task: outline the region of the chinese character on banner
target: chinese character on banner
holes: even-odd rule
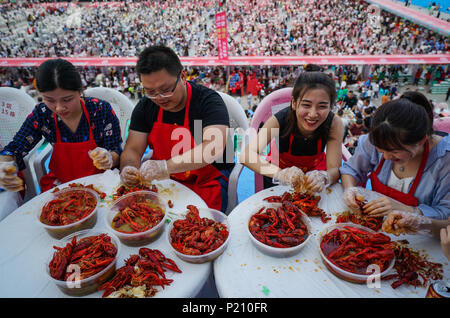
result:
[[[229,59],[228,58],[228,51],[227,36],[226,17],[226,13],[224,12],[220,12],[216,14],[216,30],[218,41],[218,48],[219,60]]]

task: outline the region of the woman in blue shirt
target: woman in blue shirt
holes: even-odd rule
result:
[[[356,199],[360,194],[356,185],[364,185],[369,177],[373,190],[386,195],[366,204],[363,208],[371,216],[384,216],[393,211],[397,210],[424,215],[436,219],[447,219],[450,215],[450,137],[434,134],[432,126],[432,107],[423,95],[414,91],[404,95],[399,99],[388,102],[378,108],[373,118],[370,133],[360,137],[355,153],[340,169],[342,182],[344,189],[344,199],[349,208],[357,208]]]

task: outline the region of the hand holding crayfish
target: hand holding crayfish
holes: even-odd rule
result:
[[[103,148],[99,147],[97,147],[94,149],[89,151],[88,153],[90,157],[93,161],[94,166],[98,169],[103,170],[107,170],[112,168],[113,164],[113,159],[111,153],[107,150]]]

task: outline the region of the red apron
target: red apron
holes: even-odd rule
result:
[[[60,133],[57,122],[57,116],[53,112],[53,117],[55,122],[56,132],[56,141],[54,145],[49,165],[49,173],[41,178],[40,183],[42,192],[49,190],[55,186],[54,182],[58,178],[63,184],[72,180],[103,172],[94,167],[92,159],[88,156],[88,151],[95,149],[97,146],[93,135],[88,113],[83,100],[81,99],[81,105],[89,126],[89,140],[82,142],[70,143],[72,142],[62,142]]]
[[[197,169],[179,173],[171,174],[171,178],[181,183],[191,189],[201,197],[209,207],[221,211],[222,197],[221,187],[218,178],[223,178],[228,181],[220,172],[218,169],[209,163],[207,166]],[[179,142],[179,140],[171,140],[172,132],[181,126],[174,124],[163,123],[163,109],[159,108],[157,120],[154,124],[151,132],[148,137],[148,145],[153,151],[152,160],[169,160],[172,156],[172,150]],[[189,129],[189,111],[192,89],[189,83],[186,83],[187,87],[187,97],[184,122],[183,126],[189,133],[191,139],[189,149],[183,148],[187,151],[195,147],[195,141]]]
[[[378,173],[380,172],[385,160],[383,156],[375,172],[370,173],[370,178],[372,189],[377,192],[387,196],[409,206],[418,206],[418,199],[414,195],[414,194],[422,176],[428,156],[429,152],[429,145],[428,140],[425,143],[425,148],[423,157],[416,176],[412,185],[408,193],[404,193],[388,186],[380,182],[378,178]]]
[[[326,161],[326,153],[322,151],[322,141],[319,137],[317,144],[317,154],[310,156],[297,156],[292,154],[291,151],[293,139],[293,134],[290,135],[289,147],[288,152],[279,153],[279,168],[284,169],[290,167],[295,166],[303,170],[305,173],[309,171],[316,170],[327,170]],[[272,151],[278,152],[277,147],[272,147],[268,156],[269,162],[271,159],[271,155]]]

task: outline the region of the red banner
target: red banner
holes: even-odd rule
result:
[[[185,66],[236,66],[259,65],[303,65],[307,64],[328,65],[396,65],[419,64],[446,64],[450,63],[450,54],[424,54],[422,55],[362,55],[340,56],[249,56],[231,56],[226,60],[221,60],[217,57],[180,57],[181,63]],[[79,67],[90,66],[123,66],[136,67],[137,57],[62,57]],[[0,58],[0,68],[5,67],[37,67],[43,62],[50,58]]]
[[[224,12],[220,12],[216,14],[216,29],[218,41],[218,54],[219,60],[227,60],[228,58],[228,51],[227,34],[226,13]]]

